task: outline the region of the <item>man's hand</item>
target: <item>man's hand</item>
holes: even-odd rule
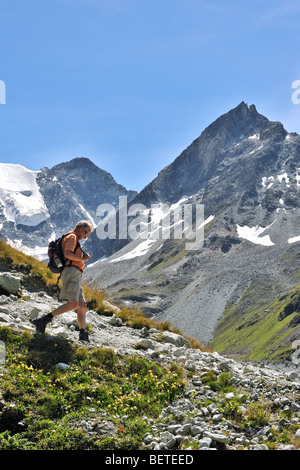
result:
[[[90,259],[90,255],[87,253],[83,253],[83,259],[86,260]]]

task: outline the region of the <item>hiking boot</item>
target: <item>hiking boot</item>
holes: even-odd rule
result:
[[[79,341],[82,341],[89,342],[89,337],[88,332],[82,329],[81,331],[80,329],[79,336]]]
[[[51,320],[53,318],[51,314],[49,314],[42,316],[42,317],[31,320],[31,322],[36,328],[36,332],[44,334],[45,332],[46,326]]]

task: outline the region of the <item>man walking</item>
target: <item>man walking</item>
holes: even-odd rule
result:
[[[85,341],[89,341],[88,333],[85,329],[86,325],[86,312],[87,306],[85,300],[81,283],[86,261],[90,258],[89,254],[83,252],[80,245],[79,241],[88,237],[93,229],[91,225],[88,221],[79,221],[74,230],[69,232],[62,240],[62,247],[64,255],[67,260],[61,276],[62,287],[60,293],[60,299],[68,301],[50,313],[31,321],[36,327],[37,333],[45,333],[46,325],[51,322],[53,318],[66,312],[77,309],[77,318],[79,330],[79,340]]]

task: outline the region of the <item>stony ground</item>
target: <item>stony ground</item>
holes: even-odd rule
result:
[[[298,365],[291,362],[286,364],[262,364],[238,361],[222,356],[215,352],[210,353],[191,348],[182,336],[167,332],[161,333],[154,329],[133,329],[124,325],[115,315],[108,317],[89,310],[86,318],[90,329],[90,339],[89,348],[101,346],[110,348],[121,354],[140,354],[163,365],[176,363],[182,368],[186,381],[186,389],[184,395],[164,409],[157,420],[150,420],[145,416],[151,426],[151,431],[144,436],[144,449],[191,449],[266,450],[270,448],[286,450],[298,450],[300,446],[300,371]],[[28,330],[34,333],[35,329],[29,320],[55,309],[60,303],[56,298],[43,291],[34,291],[23,288],[20,295],[0,295],[0,326],[9,326],[16,330]],[[62,336],[74,342],[78,342],[76,312],[71,312],[55,318],[47,329],[47,333],[54,336]],[[88,430],[93,428],[92,423],[86,422],[81,424]],[[107,307],[113,312],[117,313],[118,308],[108,303]],[[227,381],[231,388],[222,388],[222,379]]]

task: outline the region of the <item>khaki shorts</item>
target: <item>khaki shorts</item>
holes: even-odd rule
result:
[[[82,286],[81,287],[82,279],[82,273],[79,269],[74,266],[65,267],[62,272],[61,279],[62,287],[60,293],[60,300],[71,300],[79,302],[85,302]]]

